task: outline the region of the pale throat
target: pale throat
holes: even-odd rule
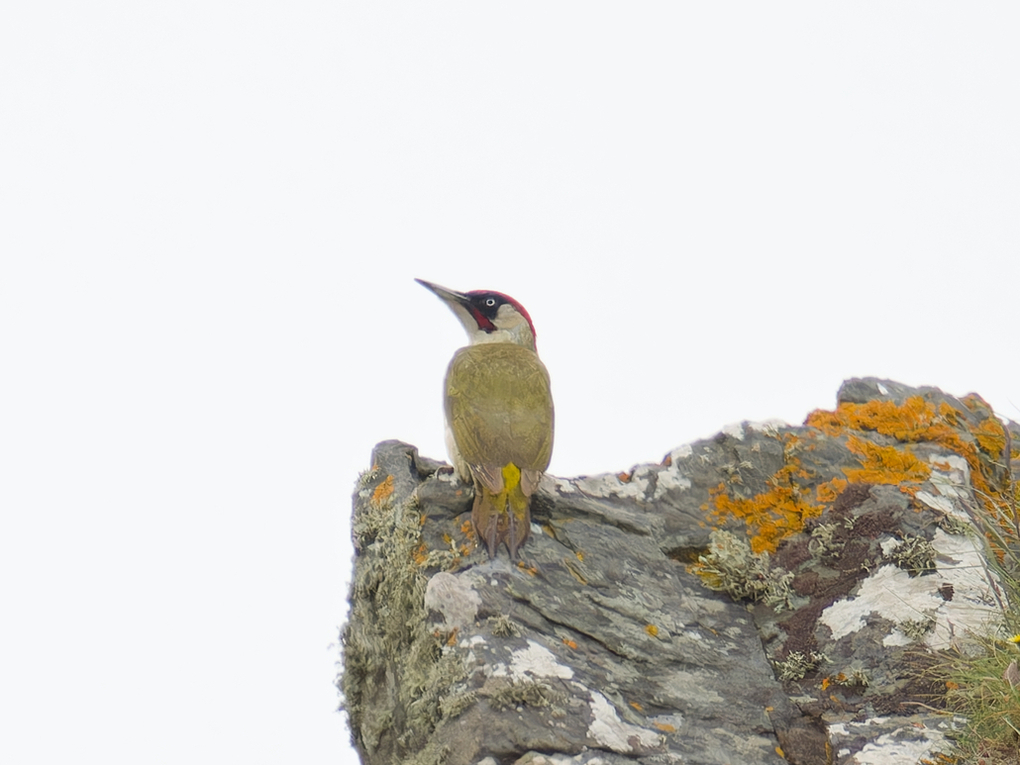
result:
[[[513,327],[507,328],[498,328],[490,333],[480,329],[468,332],[471,346],[491,343],[511,343],[523,346],[535,351],[535,341],[529,325],[525,320]]]

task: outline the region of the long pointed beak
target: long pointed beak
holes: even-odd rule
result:
[[[463,293],[457,292],[441,286],[415,277],[415,281],[431,291],[444,301],[452,306],[461,305],[465,305],[469,302],[469,298]]]

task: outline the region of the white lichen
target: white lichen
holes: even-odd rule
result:
[[[622,481],[618,474],[605,473],[593,476],[584,476],[576,479],[576,486],[583,493],[593,497],[606,498],[616,496],[620,497],[643,498],[648,488],[648,476],[631,477],[630,481]]]
[[[669,491],[684,491],[691,487],[691,482],[687,477],[680,474],[678,468],[678,463],[675,459],[669,468],[659,470],[656,474],[656,487],[652,500],[658,500]]]
[[[721,431],[724,434],[738,440],[743,441],[745,437],[744,423],[731,423],[724,426]]]
[[[953,638],[970,632],[981,634],[995,627],[1001,618],[977,543],[969,536],[951,535],[938,528],[932,541],[939,565],[936,576],[910,576],[906,571],[890,564],[880,566],[861,582],[855,595],[836,601],[822,612],[819,620],[830,628],[833,641],[864,628],[868,616],[874,614],[886,619],[894,625],[911,618],[921,619],[928,613],[934,614],[935,626],[924,638],[924,643],[936,651],[949,648]],[[886,646],[908,645],[912,640],[898,630],[892,630],[883,641]],[[952,584],[954,594],[952,601],[946,601],[938,589],[945,584]]]
[[[589,689],[590,706],[592,717],[588,730],[588,736],[599,746],[604,747],[621,754],[635,754],[642,750],[658,747],[663,738],[657,733],[622,721],[613,705],[601,693]]]
[[[541,677],[554,677],[568,679],[573,678],[573,669],[558,662],[554,654],[545,647],[534,641],[529,639],[527,647],[514,651],[511,655],[508,671],[511,677],[522,679]]]
[[[762,433],[768,436],[777,436],[783,429],[791,427],[786,421],[776,418],[772,418],[764,421],[754,421],[745,423],[747,429]]]
[[[446,626],[451,629],[465,626],[474,622],[482,602],[480,597],[467,579],[447,572],[439,572],[429,579],[424,596],[424,605],[427,610],[433,610],[442,614]]]

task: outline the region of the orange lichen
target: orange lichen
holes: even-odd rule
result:
[[[635,710],[640,711],[638,712],[643,711],[643,706],[639,703],[635,701],[628,702]]]
[[[666,723],[657,722],[653,723],[654,727],[661,731],[665,733],[675,733],[676,731],[675,726]]]
[[[712,519],[719,522],[730,516],[742,520],[746,523],[752,551],[756,554],[763,552],[774,552],[782,539],[802,530],[806,521],[821,514],[823,507],[810,501],[807,488],[794,479],[801,478],[802,467],[796,453],[800,440],[791,433],[784,436],[784,453],[787,463],[769,478],[771,489],[749,498],[735,498],[728,496],[724,482],[709,490]],[[706,505],[702,508],[708,510],[710,506]]]
[[[576,642],[570,639],[564,638],[562,641],[564,645],[573,650],[576,650],[578,646]]]
[[[819,429],[832,436],[845,435],[847,431],[876,432],[906,443],[935,443],[963,457],[970,467],[970,479],[978,497],[990,515],[1006,523],[999,508],[1004,504],[1001,492],[992,487],[992,467],[982,455],[1001,455],[1005,442],[1004,427],[993,415],[989,406],[978,396],[971,394],[961,400],[972,413],[985,412],[989,415],[975,428],[966,430],[966,421],[960,412],[944,400],[937,406],[920,396],[911,396],[899,405],[890,400],[872,401],[862,404],[842,402],[834,412],[818,410],[809,415],[805,424]]]
[[[1006,441],[1004,427],[996,418],[991,417],[984,420],[972,431],[980,447],[993,459],[997,459],[1004,452]]]
[[[648,624],[644,628],[647,634],[653,637],[657,637],[658,633],[658,627],[652,624]]]
[[[382,507],[385,502],[390,498],[394,491],[394,475],[388,475],[384,480],[377,485],[373,492],[371,500],[372,504],[378,507]]]
[[[583,562],[584,560],[585,555],[583,551],[577,550],[575,554],[578,560]]]
[[[422,542],[416,547],[412,553],[412,558],[416,565],[422,566],[426,562],[428,555],[428,549],[424,542]]]
[[[909,397],[900,404],[888,399],[861,403],[841,402],[835,411],[818,410],[810,414],[804,424],[832,437],[846,437],[848,449],[860,459],[860,467],[843,469],[846,479],[836,478],[815,486],[812,499],[811,484],[814,477],[801,463],[797,454],[814,448],[815,430],[799,436],[784,434],[784,466],[769,478],[770,488],[750,498],[731,495],[725,481],[709,490],[709,502],[702,506],[713,526],[732,518],[744,521],[753,553],[774,552],[783,539],[802,530],[806,521],[821,514],[823,506],[832,504],[849,483],[897,485],[913,497],[931,475],[932,465],[918,457],[907,444],[933,443],[964,458],[968,464],[971,484],[987,511],[1006,527],[1010,524],[1001,509],[1009,504],[995,485],[1007,442],[1004,428],[983,400],[972,395],[962,399],[970,413],[987,413],[978,426],[970,427],[967,422],[974,417],[945,401],[936,404],[919,395]],[[943,461],[935,466],[944,471],[951,467]],[[870,438],[865,434],[877,434],[888,438]],[[889,438],[901,443],[890,445]]]
[[[827,689],[829,687],[830,683],[830,679],[828,677],[824,677],[826,678],[823,678],[821,684],[821,688],[823,691]]]
[[[907,450],[891,446],[880,446],[851,434],[847,440],[847,448],[861,459],[862,467],[854,469],[844,468],[843,472],[851,483],[863,483],[900,485],[902,491],[915,495],[923,481],[927,480],[931,473],[930,466],[922,462]]]
[[[905,442],[930,441],[933,427],[941,432],[949,431],[951,424],[947,415],[936,411],[935,406],[920,396],[912,396],[900,406],[891,400],[871,401],[861,404],[846,402],[840,403],[835,412],[816,410],[809,415],[805,424],[819,429],[831,436],[841,435],[847,430],[872,431],[888,435]]]
[[[537,575],[538,571],[537,567],[530,565],[526,564],[523,560],[518,560],[517,565],[518,567],[530,575],[533,576]]]
[[[848,485],[848,481],[839,478],[835,478],[830,481],[818,485],[816,492],[816,500],[820,503],[825,504],[829,504],[835,501],[838,496]]]
[[[619,472],[616,477],[619,481],[623,483],[629,483],[632,479],[632,473],[626,472]]]
[[[982,408],[987,411],[991,409],[986,402],[979,396],[976,394],[972,393],[965,396],[962,400],[964,404],[970,411],[975,412]]]
[[[938,411],[941,416],[950,424],[954,426],[958,424],[958,412],[947,402],[944,401],[940,403]]]

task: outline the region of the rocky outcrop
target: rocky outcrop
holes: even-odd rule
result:
[[[973,632],[995,629],[1004,597],[985,559],[985,524],[997,522],[1011,495],[1010,442],[1020,442],[1020,430],[1007,431],[979,397],[952,398],[933,388],[913,389],[887,381],[864,379],[843,384],[835,411],[812,413],[803,426],[744,423],[627,472],[574,479],[546,478],[534,503],[532,535],[517,563],[502,554],[490,561],[469,523],[472,494],[443,464],[423,458],[409,444],[379,443],[355,493],[353,528],[356,553],[350,619],[344,631],[342,690],[355,744],[365,764],[653,763],[730,764],[914,763],[948,747],[945,734],[960,721],[940,712],[945,685],[932,670],[933,651],[961,646]]]

